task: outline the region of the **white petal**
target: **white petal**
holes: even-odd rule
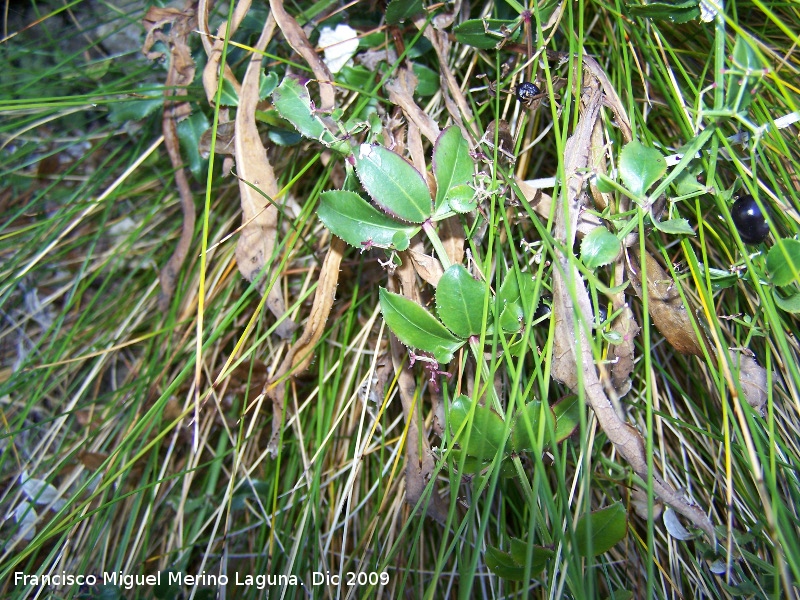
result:
[[[357,32],[346,24],[338,24],[335,30],[327,26],[320,31],[319,47],[324,50],[324,62],[333,74],[337,74],[355,54],[358,48],[358,43]]]

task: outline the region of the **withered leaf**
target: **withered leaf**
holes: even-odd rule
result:
[[[681,298],[676,284],[670,275],[666,273],[655,259],[649,253],[645,253],[644,269],[646,273],[648,304],[649,313],[656,327],[676,350],[683,354],[702,356],[704,345],[710,352],[711,347],[702,329],[698,327],[699,339],[692,325],[692,320]],[[629,278],[637,295],[642,298],[641,263],[634,252],[628,262]]]
[[[750,353],[737,350],[730,350],[731,362],[738,365],[739,371],[739,382],[748,404],[760,415],[764,416],[765,405],[768,399],[768,381],[767,372],[765,368],[759,365],[755,359]]]

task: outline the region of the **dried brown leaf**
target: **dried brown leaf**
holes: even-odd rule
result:
[[[635,363],[635,345],[634,341],[640,330],[633,313],[626,304],[619,315],[612,323],[612,329],[623,337],[622,343],[610,345],[608,357],[611,362],[611,383],[618,397],[626,396],[631,387],[630,376],[634,369]]]
[[[214,146],[214,153],[220,155],[235,155],[234,141],[235,137],[235,122],[222,122],[218,124],[216,134],[216,142]],[[202,157],[207,159],[210,156],[213,128],[208,128],[201,136],[199,144],[199,151]]]
[[[270,0],[271,16],[273,16],[286,40],[292,48],[296,52],[307,62],[319,84],[321,104],[319,108],[324,112],[332,110],[335,104],[335,91],[332,83],[333,77],[330,71],[309,41],[304,31],[293,17],[285,10],[283,0]]]
[[[165,311],[174,292],[176,278],[191,246],[196,216],[194,202],[183,165],[184,161],[181,156],[176,123],[191,113],[189,102],[173,99],[187,95],[186,87],[194,80],[195,66],[187,39],[196,27],[196,17],[190,1],[185,9],[152,7],[145,16],[144,23],[147,34],[142,50],[150,60],[163,57],[163,53],[151,51],[154,44],[159,41],[169,49],[169,64],[165,85],[165,99],[162,124],[165,146],[175,172],[176,183],[180,197],[183,219],[181,235],[175,250],[160,274],[161,291],[160,306]]]
[[[759,365],[752,354],[748,352],[732,349],[729,353],[732,363],[738,365],[739,373],[739,382],[747,403],[758,413],[764,417],[765,406],[768,399],[768,375],[766,369]]]
[[[414,506],[423,498],[426,487],[436,472],[436,468],[427,435],[419,430],[419,423],[425,423],[419,417],[419,409],[416,391],[416,381],[409,367],[404,364],[406,349],[394,335],[390,334],[390,347],[395,370],[398,374],[398,387],[408,432],[405,443],[406,463],[406,502]],[[414,270],[408,262],[404,262],[396,271],[400,283],[400,291],[393,277],[389,279],[388,288],[395,292],[402,291],[403,295],[415,302],[419,302],[419,294],[415,281]],[[446,523],[448,511],[448,502],[443,499],[434,487],[426,506],[427,515],[442,524]]]
[[[409,122],[416,124],[422,134],[429,142],[434,143],[438,138],[440,131],[436,121],[416,104],[413,94],[417,84],[417,78],[410,69],[398,69],[397,76],[386,84],[386,88],[391,103],[401,108]]]
[[[255,281],[272,257],[277,231],[278,208],[274,203],[278,193],[278,186],[273,169],[268,159],[257,128],[255,114],[259,98],[259,87],[262,53],[274,33],[275,21],[268,16],[243,80],[235,122],[234,146],[239,184],[243,222],[235,254],[239,271],[249,281]],[[280,320],[286,312],[279,286],[272,286],[268,294],[267,307]],[[277,332],[283,337],[288,337],[293,329],[293,323],[285,321]],[[268,278],[264,275],[259,283],[261,290],[265,289]],[[254,187],[264,193],[268,198],[263,197]]]
[[[338,283],[341,261],[347,244],[338,237],[331,236],[331,243],[321,269],[320,275],[311,310],[302,334],[289,350],[274,375],[264,385],[265,394],[272,400],[274,409],[272,431],[268,449],[273,457],[277,456],[280,434],[283,424],[283,419],[286,379],[290,374],[295,376],[306,369],[312,360],[314,348],[321,338],[335,298],[335,294]]]
[[[644,265],[647,287],[648,311],[656,327],[676,350],[683,354],[703,356],[704,345],[710,352],[711,347],[702,329],[698,328],[699,338],[692,325],[692,319],[678,292],[677,285],[650,254],[646,252]],[[636,259],[636,254],[632,254],[631,260],[627,261],[629,278],[637,295],[642,298],[642,284],[640,260]]]
[[[441,264],[437,258],[416,250],[410,249],[406,254],[410,259],[416,272],[423,280],[436,287],[444,272]]]

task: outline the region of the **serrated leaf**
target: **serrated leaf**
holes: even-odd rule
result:
[[[305,85],[297,78],[293,76],[286,76],[272,94],[273,102],[281,116],[292,124],[302,136],[330,145],[337,141],[333,135],[326,127],[324,123],[312,109],[311,98]]]
[[[780,287],[785,286],[798,281],[800,270],[800,241],[789,238],[780,238],[767,254],[766,265],[772,283]]]
[[[599,225],[583,238],[581,245],[581,258],[587,268],[591,270],[609,264],[615,260],[619,254],[621,249],[621,244],[618,238],[604,227]]]
[[[654,225],[658,230],[671,235],[696,235],[688,220],[683,218],[674,218],[666,221],[654,221]]]
[[[597,556],[609,550],[627,535],[627,514],[625,508],[621,502],[617,502],[609,506],[586,515],[581,516],[576,525],[576,538],[577,550],[582,557]]]
[[[439,363],[449,363],[453,358],[453,354],[466,342],[455,337],[444,325],[418,304],[402,296],[380,288],[379,293],[381,309],[384,319],[392,331],[402,343],[412,348],[431,353]]]
[[[542,407],[542,401],[532,401],[524,406],[521,410],[516,413],[511,429],[510,446],[512,450],[516,452],[533,450],[538,447],[537,441],[538,437],[539,423],[542,415],[552,420],[550,426],[554,427],[556,418],[552,410],[549,406]],[[547,426],[544,431],[546,437]]]
[[[466,185],[470,190],[470,198],[475,194],[468,185],[473,179],[474,163],[469,153],[469,144],[464,138],[459,128],[454,125],[443,130],[435,144],[433,153],[432,168],[437,185],[437,192],[435,206],[437,213],[446,203],[447,197],[452,195],[452,190]]]
[[[464,338],[481,333],[483,325],[483,313],[484,297],[487,289],[485,282],[476,281],[462,265],[452,265],[445,272],[438,283],[435,296],[436,300],[437,314],[444,324],[455,334]]]
[[[646,147],[637,140],[633,140],[624,146],[620,155],[619,164],[620,175],[625,185],[635,196],[640,197],[659,179],[665,174],[667,166],[664,157],[658,150]]]
[[[448,207],[458,214],[465,214],[471,212],[477,207],[477,201],[474,190],[469,184],[464,184],[453,187],[449,190],[445,199],[443,209]]]
[[[353,246],[362,250],[371,245],[389,248],[394,242],[394,235],[403,234],[407,240],[416,235],[420,228],[402,223],[392,219],[379,211],[354,192],[342,190],[332,190],[321,193],[318,215],[323,224],[334,234]]]
[[[651,2],[644,4],[629,4],[628,7],[632,15],[639,16],[655,20],[667,20],[673,23],[680,24],[696,19],[700,16],[700,12],[697,0],[685,0],[685,1],[673,3],[661,2]]]
[[[452,29],[458,42],[481,49],[493,49],[504,39],[501,33],[504,29],[509,31],[514,28],[516,21],[512,20],[490,19],[472,19],[463,22]],[[509,38],[513,41],[519,37],[521,28],[517,27],[514,34]],[[488,33],[487,29],[493,33]]]
[[[785,297],[781,296],[775,288],[773,288],[773,297],[777,307],[786,312],[795,314],[800,313],[800,292],[796,291]]]
[[[505,447],[505,424],[501,416],[496,413],[488,406],[477,404],[474,408],[474,418],[469,422],[469,415],[473,402],[471,398],[462,394],[453,400],[448,414],[451,433],[455,436],[463,424],[468,423],[457,440],[468,455],[484,460],[490,460],[494,458],[499,450]]]
[[[554,554],[553,550],[540,546],[534,545],[532,551],[530,574],[533,576],[541,572],[546,566],[548,561]],[[511,541],[510,553],[513,560],[520,565],[523,566],[527,563],[528,545],[523,539],[512,538]]]
[[[510,554],[488,545],[484,557],[487,568],[497,576],[511,581],[524,581],[525,568],[517,563]]]
[[[423,12],[424,8],[421,0],[391,0],[387,6],[385,15],[387,24],[392,25],[396,25]]]
[[[570,436],[578,427],[580,423],[580,412],[582,406],[578,395],[570,395],[557,402],[552,408],[553,412],[556,418],[555,437],[556,442],[561,442]]]
[[[358,178],[370,196],[385,212],[400,219],[415,223],[423,223],[432,215],[432,205],[429,191],[422,174],[401,156],[381,146],[362,143],[355,158],[355,165]]]

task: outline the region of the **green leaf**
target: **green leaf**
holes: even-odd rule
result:
[[[519,332],[523,324],[526,307],[531,308],[534,301],[534,282],[530,275],[525,273],[520,273],[520,281],[514,271],[509,271],[502,283],[497,296],[501,307],[500,318],[500,325],[503,330],[509,333]]]
[[[540,546],[534,545],[532,549],[531,566],[530,572],[532,576],[541,572],[546,566],[548,561],[554,554],[553,550]],[[511,542],[510,553],[513,560],[519,565],[524,566],[527,561],[528,545],[526,541],[515,538],[511,538]]]
[[[457,338],[434,317],[418,304],[402,296],[380,288],[379,295],[382,314],[387,324],[401,342],[412,348],[431,353],[439,363],[449,363],[453,358],[453,353],[466,342]]]
[[[746,110],[752,100],[752,90],[763,75],[764,64],[754,48],[743,36],[737,35],[732,54],[731,71],[726,78],[726,86],[725,107],[736,112]]]
[[[410,245],[410,236],[406,230],[397,230],[393,236],[392,240],[392,244],[395,249],[399,251],[403,251],[407,249]]]
[[[777,307],[786,312],[795,314],[800,313],[800,291],[795,290],[790,295],[783,297],[778,293],[777,289],[773,288],[773,297]]]
[[[266,100],[274,91],[278,83],[278,75],[274,72],[267,73],[262,73],[259,82],[259,100]]]
[[[524,581],[525,571],[525,564],[527,560],[527,542],[512,537],[511,542],[511,553],[506,552],[488,545],[485,555],[485,561],[488,568],[497,575],[505,579],[516,581]],[[539,546],[533,546],[529,574],[532,577],[540,573],[546,566],[548,560],[555,554],[552,550]]]
[[[502,34],[503,29],[511,30],[516,24],[517,20],[483,19],[473,19],[465,21],[453,28],[453,32],[458,42],[481,49],[494,49],[504,38]],[[521,28],[519,26],[510,40],[514,41],[519,37]]]
[[[683,218],[674,218],[663,222],[655,221],[653,223],[656,229],[667,234],[676,235],[696,235],[688,220]]]
[[[164,100],[163,89],[153,89],[151,85],[144,86],[136,91],[136,99],[125,99],[113,102],[109,106],[109,112],[108,119],[114,123],[121,123],[140,120],[146,117],[155,111],[163,107]]]
[[[782,287],[798,281],[800,270],[800,241],[789,238],[780,238],[767,254],[766,265],[771,280],[774,285]]]
[[[444,208],[447,208],[447,206],[455,212],[461,214],[465,214],[474,210],[477,206],[477,200],[475,191],[469,184],[462,184],[454,187],[449,190],[445,199]]]
[[[336,79],[342,81],[350,86],[359,89],[364,89],[372,81],[375,76],[375,72],[359,65],[355,66],[345,65],[336,76]]]
[[[632,15],[657,20],[667,20],[673,23],[680,24],[699,18],[700,13],[697,0],[685,0],[677,2],[649,2],[645,4],[628,4],[627,7]]]
[[[412,68],[414,73],[418,80],[415,93],[421,97],[428,97],[434,95],[440,88],[440,76],[438,72],[423,65],[417,63],[413,63]]]
[[[500,449],[505,448],[505,424],[502,417],[496,413],[488,406],[476,404],[474,408],[474,418],[469,422],[469,415],[473,402],[471,398],[462,394],[453,400],[448,414],[451,433],[455,436],[463,424],[467,422],[465,429],[455,441],[459,442],[467,454],[483,460],[490,460],[494,458]]]
[[[464,138],[459,128],[454,125],[443,130],[435,144],[433,153],[432,168],[437,185],[437,192],[435,206],[437,213],[447,209],[447,198],[454,195],[453,191],[466,185],[469,190],[470,199],[474,196],[474,192],[469,186],[473,179],[474,163],[469,153],[469,144]],[[462,197],[463,191],[456,194]]]
[[[293,76],[287,76],[275,90],[272,95],[273,101],[281,116],[291,123],[303,136],[320,142],[329,146],[338,141],[333,134],[329,131],[320,117],[312,110],[311,99],[305,84],[301,83],[299,79]]]
[[[621,249],[621,244],[618,238],[604,227],[600,226],[594,229],[588,234],[584,238],[581,244],[581,258],[587,268],[591,270],[609,264],[615,260],[619,254]]]
[[[476,474],[493,465],[490,461],[485,461],[469,455],[458,449],[453,449],[450,454],[449,464],[450,468],[455,469],[462,474]],[[459,465],[462,467],[458,471]],[[461,463],[463,459],[463,466]]]
[[[576,525],[576,540],[578,553],[584,557],[597,556],[609,550],[627,535],[627,514],[625,508],[621,502],[617,502],[609,506],[586,515],[581,516]]]
[[[404,224],[388,217],[372,206],[356,193],[343,190],[331,190],[321,194],[318,215],[323,224],[334,234],[352,246],[364,250],[369,244],[387,248],[393,245],[397,234],[401,234],[407,240],[414,236],[421,228]]]
[[[458,264],[450,267],[445,271],[438,283],[435,295],[438,316],[451,331],[462,338],[480,334],[482,330],[484,297],[487,289],[485,282],[475,280],[462,265]]]
[[[177,131],[181,144],[183,155],[187,160],[191,171],[195,177],[199,179],[204,171],[207,164],[207,160],[202,158],[199,148],[200,144],[200,139],[204,132],[209,129],[210,125],[206,116],[202,111],[195,111],[187,118],[177,124]]]
[[[646,147],[637,140],[633,140],[624,146],[620,155],[619,164],[619,171],[622,179],[627,188],[637,197],[642,197],[649,188],[659,179],[663,176],[667,168],[665,159],[658,150]]]
[[[581,402],[577,395],[570,395],[557,402],[552,408],[553,412],[556,418],[555,439],[557,443],[562,441],[569,437],[578,427],[580,423]]]
[[[513,451],[517,452],[537,449],[539,446],[537,442],[540,418],[543,414],[547,418],[552,419],[551,427],[555,425],[555,416],[552,410],[549,406],[542,407],[542,401],[532,401],[524,406],[524,408],[517,412],[514,418],[511,430],[510,446]],[[545,437],[547,429],[545,427]]]
[[[497,548],[491,546],[487,546],[484,558],[487,568],[499,577],[512,581],[523,581],[525,570],[524,566],[518,564],[509,553],[501,551]]]
[[[391,0],[386,8],[386,23],[390,25],[396,25],[423,12],[424,8],[421,0]]]
[[[238,106],[238,94],[229,79],[223,78],[221,82],[222,88],[222,92],[220,96],[220,104],[223,106]]]
[[[391,216],[414,223],[424,223],[432,214],[431,197],[426,183],[422,175],[407,161],[399,155],[381,146],[362,143],[355,158],[355,165],[358,178],[374,202]]]

